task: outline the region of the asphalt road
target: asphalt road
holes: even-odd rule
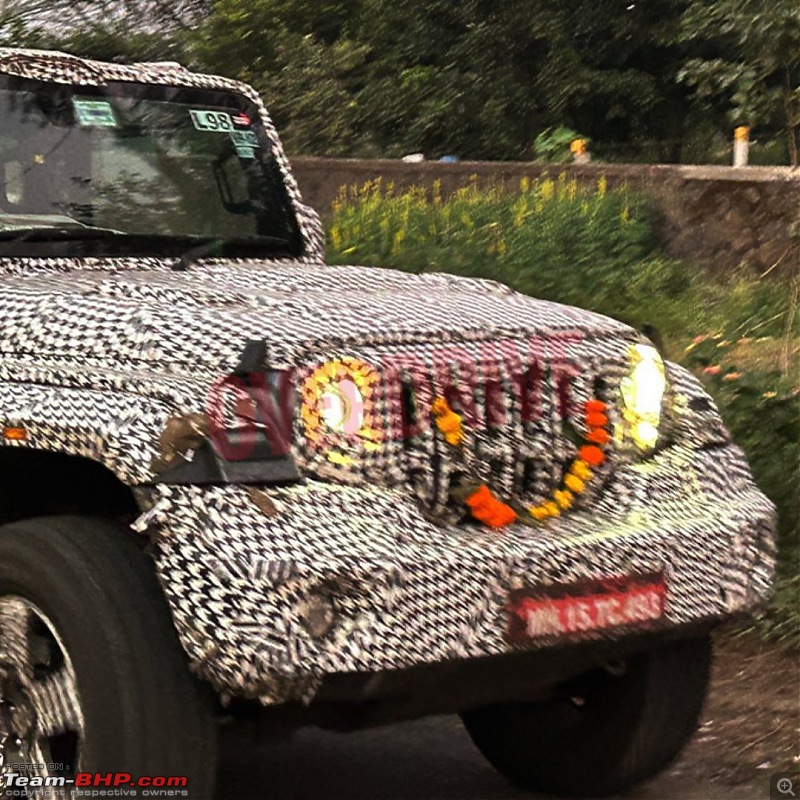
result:
[[[484,761],[455,717],[440,717],[364,732],[341,734],[311,729],[301,731],[288,741],[258,743],[230,729],[223,736],[222,763],[217,800],[520,800],[533,797],[512,787]],[[767,800],[771,775],[785,770],[800,771],[798,675],[797,656],[763,644],[758,638],[725,640],[719,647],[712,690],[702,726],[681,758],[665,773],[625,794],[625,800]]]

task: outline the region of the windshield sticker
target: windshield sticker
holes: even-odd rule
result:
[[[256,134],[252,131],[232,131],[230,136],[235,145],[256,148],[260,147]]]
[[[82,127],[100,127],[113,128],[117,127],[117,122],[113,108],[109,102],[103,101],[84,100],[73,98],[73,106],[78,124]]]
[[[238,157],[245,159],[256,159],[255,149],[260,147],[255,133],[251,131],[232,131],[229,135],[234,144]]]
[[[190,109],[190,114],[194,125],[197,130],[212,132],[230,132],[234,131],[234,125],[230,114],[226,112]]]

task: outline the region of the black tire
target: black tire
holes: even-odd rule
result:
[[[521,788],[565,797],[609,796],[658,773],[680,752],[696,728],[707,691],[711,661],[711,640],[705,637],[671,643],[632,658],[624,666],[624,672],[599,668],[557,686],[545,701],[496,705],[462,713],[465,726],[479,750],[497,770]]]
[[[152,562],[125,527],[103,519],[56,517],[17,522],[0,528],[0,599],[23,598],[46,615],[71,662],[83,725],[78,762],[80,770],[94,773],[123,772],[135,776],[187,776],[190,800],[213,800],[216,768],[217,721],[211,692],[192,677]]]

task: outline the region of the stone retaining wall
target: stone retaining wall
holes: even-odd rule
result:
[[[333,201],[342,185],[359,184],[381,177],[401,188],[417,185],[430,186],[438,179],[445,195],[476,179],[480,185],[502,184],[510,191],[518,190],[522,177],[536,179],[546,173],[556,175],[565,171],[582,185],[594,188],[600,176],[605,176],[610,187],[625,184],[648,195],[659,209],[661,230],[670,254],[694,261],[716,271],[731,270],[744,263],[762,272],[777,264],[775,274],[800,269],[800,171],[787,168],[747,168],[600,164],[553,166],[524,163],[494,162],[463,162],[455,164],[428,162],[413,164],[389,160],[369,161],[299,157],[291,161],[306,202],[315,207],[324,217],[330,214]]]

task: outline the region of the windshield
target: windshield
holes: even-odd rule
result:
[[[43,249],[74,248],[77,240],[85,252],[109,252],[130,255],[174,254],[173,244],[199,241],[248,242],[247,255],[253,255],[253,242],[263,242],[263,255],[302,255],[302,241],[296,217],[255,105],[243,96],[228,91],[122,83],[99,87],[70,86],[0,75],[0,255],[41,254]],[[62,238],[42,236],[42,231],[70,233]],[[95,236],[80,236],[89,227]]]

